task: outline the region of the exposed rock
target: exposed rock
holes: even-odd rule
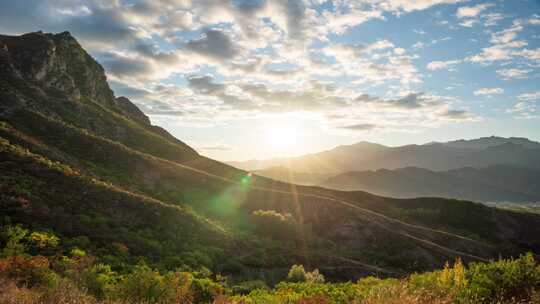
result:
[[[129,145],[136,145],[149,151],[157,149],[155,145],[146,145],[147,142],[161,142],[161,151],[176,159],[190,159],[198,156],[196,151],[161,128],[151,125],[149,118],[125,97],[116,98],[109,86],[103,67],[89,55],[69,32],[54,34],[38,32],[16,36],[0,35],[0,115],[6,120],[18,110],[45,113],[46,116],[92,132],[100,136]],[[138,127],[120,120],[118,114],[138,123]],[[144,141],[136,138],[147,138]],[[181,148],[177,153],[175,148]]]
[[[114,105],[114,96],[112,91],[108,86],[103,68],[89,55],[85,52],[74,38],[67,32],[56,34],[45,34],[41,32],[34,32],[17,37],[11,36],[0,36],[0,41],[4,46],[4,60],[10,64],[15,74],[27,81],[33,81],[45,89],[55,90],[67,95],[74,101],[78,101],[83,96],[108,106]]]

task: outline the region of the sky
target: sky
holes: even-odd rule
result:
[[[474,138],[492,135],[526,137],[540,142],[540,0],[483,1],[451,0],[171,0],[18,0],[0,0],[0,34],[15,35],[33,31],[55,32],[70,31],[85,49],[104,66],[110,84],[117,96],[127,96],[149,116],[153,124],[160,125],[204,155],[220,160],[262,159],[298,155],[330,149],[338,145],[369,141],[392,146]]]

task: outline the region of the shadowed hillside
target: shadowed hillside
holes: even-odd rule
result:
[[[429,196],[445,197],[487,202],[540,202],[540,170],[529,169],[504,165],[479,168],[465,168],[446,171],[432,171],[424,169],[411,167],[393,170],[387,170],[383,169],[374,171],[348,172],[331,177],[319,183],[320,186],[340,190],[360,190],[387,196],[406,198]]]

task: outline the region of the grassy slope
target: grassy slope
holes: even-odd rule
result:
[[[153,198],[127,191],[111,184],[102,182],[84,175],[70,167],[35,154],[19,146],[11,144],[4,139],[0,139],[0,168],[3,173],[0,179],[0,200],[4,216],[8,215],[14,220],[38,229],[52,229],[68,237],[89,236],[92,243],[93,248],[108,251],[114,250],[113,243],[125,243],[133,255],[145,256],[151,259],[173,257],[179,252],[187,252],[201,245],[210,250],[217,241],[222,248],[226,247],[230,239],[223,229],[198,216],[185,206],[169,205]]]

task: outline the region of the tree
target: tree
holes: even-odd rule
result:
[[[2,237],[5,242],[5,246],[2,251],[2,256],[14,256],[19,255],[25,252],[26,248],[22,241],[26,236],[28,234],[28,230],[23,228],[19,225],[13,226],[8,225],[3,227],[1,234]]]
[[[304,265],[293,265],[290,269],[288,274],[287,279],[292,282],[305,282],[306,280],[306,272],[303,266]]]
[[[321,284],[325,282],[324,276],[320,273],[318,269],[315,269],[308,273],[302,265],[293,265],[289,271],[287,279],[292,282],[304,282]]]
[[[325,280],[324,276],[320,273],[318,269],[316,269],[311,272],[307,272],[306,275],[306,281],[310,283],[314,283],[321,284],[325,282]]]

